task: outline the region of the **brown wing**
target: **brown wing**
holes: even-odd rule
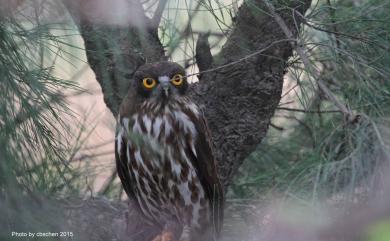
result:
[[[117,127],[117,132],[115,140],[115,151],[116,167],[118,175],[121,181],[123,187],[128,197],[135,205],[139,205],[136,198],[133,187],[132,179],[131,179],[129,171],[128,166],[129,161],[127,155],[127,150],[128,146],[127,139],[127,133],[125,133],[126,127],[125,129],[124,124],[122,118],[130,116],[134,111],[134,92],[131,92],[132,89],[130,89],[128,94],[123,100],[120,107],[118,120]]]
[[[123,132],[122,134],[117,134],[115,140],[115,151],[116,167],[118,175],[121,181],[123,187],[128,197],[130,202],[136,207],[135,211],[141,216],[148,220],[141,211],[141,207],[137,200],[136,196],[135,196],[133,179],[131,178],[129,170],[129,158],[127,155],[128,142],[127,141],[127,133]],[[122,120],[119,121],[122,123],[118,123],[118,129],[123,128],[124,131]]]
[[[188,110],[187,114],[193,122],[197,131],[197,135],[195,143],[195,150],[192,150],[189,143],[188,147],[192,163],[197,170],[197,173],[206,192],[207,197],[209,200],[212,210],[212,215],[211,220],[213,224],[216,236],[218,237],[222,227],[223,217],[224,199],[222,186],[219,179],[216,165],[216,161],[212,149],[211,138],[209,132],[203,113],[196,115]]]
[[[130,177],[127,164],[128,166],[127,153],[126,155],[127,149],[127,138],[121,135],[117,135],[115,139],[115,151],[116,167],[118,175],[121,181],[123,187],[126,193],[130,200],[135,202],[136,203],[135,195],[132,186],[132,181]],[[118,125],[120,125],[119,122]]]

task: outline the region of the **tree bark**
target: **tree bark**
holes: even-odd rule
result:
[[[220,53],[213,58],[213,67],[220,68],[216,71],[203,73],[200,82],[193,87],[192,95],[197,102],[203,105],[215,146],[217,159],[219,163],[219,172],[226,188],[241,164],[248,155],[253,152],[262,139],[266,134],[271,118],[280,100],[283,84],[283,79],[288,59],[292,54],[292,49],[289,41],[283,41],[284,35],[272,17],[268,15],[263,0],[245,1],[239,10],[234,22],[234,27]],[[297,31],[294,25],[293,9],[303,14],[309,6],[311,1],[273,1],[282,11],[279,11],[296,35]],[[262,53],[249,58],[245,57],[259,51],[267,49]],[[203,59],[197,57],[198,66],[202,66]],[[298,25],[301,19],[295,19]],[[220,67],[228,64],[226,68]],[[200,39],[199,43],[204,40]]]

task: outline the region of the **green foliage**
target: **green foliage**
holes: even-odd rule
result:
[[[338,109],[332,102],[328,101],[317,87],[316,80],[307,72],[297,56],[291,59],[287,81],[297,88],[285,90],[289,93],[282,99],[281,109],[277,111],[272,122],[284,130],[271,128],[266,139],[244,164],[232,187],[233,195],[243,197],[257,197],[266,195],[270,192],[281,192],[293,197],[304,196],[316,200],[323,195],[335,194],[341,191],[351,195],[357,187],[369,185],[373,171],[389,157],[389,141],[390,93],[390,56],[389,52],[390,40],[390,29],[389,20],[390,4],[386,1],[367,1],[314,1],[312,6],[305,19],[305,27],[301,34],[306,52],[313,64],[321,73],[321,77],[340,103],[345,104],[354,114],[348,117],[338,112],[333,112]],[[282,105],[293,99],[294,105]],[[301,109],[306,113],[296,112],[295,109]],[[286,106],[288,110],[281,110]]]
[[[32,191],[38,190],[51,193],[64,187],[69,181],[66,176],[69,172],[69,168],[66,162],[67,137],[63,130],[69,130],[63,121],[60,116],[72,114],[67,107],[61,94],[61,89],[77,87],[71,82],[59,79],[52,75],[52,66],[46,66],[44,59],[43,51],[53,50],[48,44],[55,41],[55,37],[49,34],[49,30],[42,26],[36,26],[28,28],[20,24],[13,19],[9,18],[0,22],[0,74],[1,78],[0,91],[2,95],[0,106],[0,121],[1,125],[0,142],[2,165],[0,170],[2,179],[0,185],[5,187],[10,180],[22,185]],[[58,56],[46,57],[52,59]]]
[[[12,231],[28,231],[57,230],[62,224],[59,218],[61,211],[52,205],[46,198],[52,198],[76,192],[78,172],[71,168],[68,159],[74,144],[69,143],[70,139],[69,128],[63,118],[72,118],[72,113],[68,108],[62,93],[63,89],[79,89],[74,83],[55,77],[53,73],[53,66],[60,53],[59,46],[62,41],[52,34],[49,26],[31,22],[26,22],[10,17],[0,19],[0,26],[0,158],[0,230],[0,240],[9,240]],[[36,217],[41,217],[45,213],[50,213],[38,222]],[[57,226],[56,230],[52,227]]]

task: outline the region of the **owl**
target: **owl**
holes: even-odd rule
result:
[[[179,64],[172,62],[147,63],[138,69],[134,75],[129,92],[121,104],[117,121],[117,129],[115,149],[117,172],[128,197],[134,202],[143,216],[161,228],[159,234],[152,241],[175,241],[215,240],[219,238],[223,217],[223,193],[216,167],[216,161],[213,154],[210,136],[203,114],[195,103],[186,95],[188,87],[185,71]]]

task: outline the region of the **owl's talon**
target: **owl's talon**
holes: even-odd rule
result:
[[[174,237],[172,232],[166,231],[165,231],[160,235],[162,236],[162,240],[160,241],[173,241],[173,237]]]
[[[163,231],[163,232],[155,237],[152,241],[174,241],[173,238],[174,236],[172,232],[167,231]]]
[[[162,239],[161,238],[161,234],[157,235],[152,241],[161,241]]]
[[[152,241],[161,241],[161,235],[157,235]]]

